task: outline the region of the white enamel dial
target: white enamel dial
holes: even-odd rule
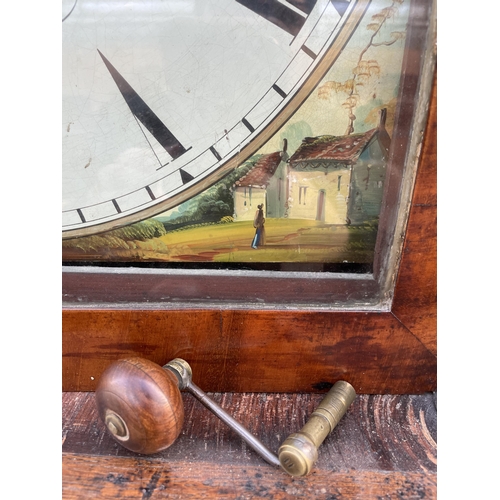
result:
[[[63,1],[63,198],[62,229],[64,238],[93,234],[146,218],[173,207],[210,186],[254,153],[298,108],[342,50],[369,4],[368,0],[337,1],[323,0],[264,0],[107,1]]]

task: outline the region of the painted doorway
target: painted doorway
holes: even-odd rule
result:
[[[317,212],[316,216],[316,220],[323,222],[325,221],[325,190],[319,190],[318,195]]]

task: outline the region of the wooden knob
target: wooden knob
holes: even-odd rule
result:
[[[176,376],[171,372],[152,362],[141,358],[129,358],[120,360],[110,365],[103,373],[99,381],[95,395],[99,416],[115,440],[124,447],[134,452],[144,454],[152,454],[167,448],[173,443],[180,433],[184,422],[184,414],[183,403]]]

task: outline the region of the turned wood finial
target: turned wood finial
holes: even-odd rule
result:
[[[109,366],[101,376],[96,391],[96,401],[100,417],[115,440],[129,450],[143,454],[155,453],[167,448],[176,440],[183,426],[184,416],[183,403],[176,376],[171,372],[150,361],[140,358],[130,358],[121,360]]]

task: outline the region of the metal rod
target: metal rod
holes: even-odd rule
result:
[[[192,382],[192,370],[188,363],[180,358],[177,358],[166,364],[163,368],[168,369],[174,373],[178,378],[180,390],[187,390],[205,406],[224,422],[235,432],[255,451],[270,464],[281,468],[281,464],[277,455],[270,450],[257,438],[246,429],[237,421],[227,413],[216,403],[208,397],[208,395]]]
[[[277,456],[270,450],[257,438],[246,429],[236,420],[228,414],[216,403],[212,400],[198,387],[192,382],[185,388],[194,396],[206,407],[224,422],[234,431],[255,451],[270,464],[279,467],[281,466],[280,462]]]

